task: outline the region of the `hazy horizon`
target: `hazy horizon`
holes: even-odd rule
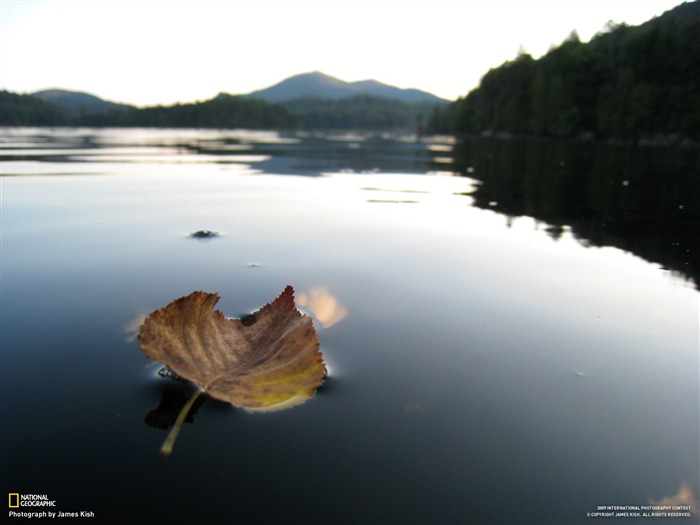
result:
[[[349,84],[366,81],[377,81],[383,84],[390,85],[390,84],[383,82],[379,79],[362,79],[358,81],[349,82],[344,79],[329,75],[322,71],[305,71],[280,80],[273,84],[257,88],[245,93],[232,93],[222,90],[212,93],[211,96],[195,100],[181,101],[176,101],[176,103],[195,103],[210,100],[219,94],[224,93],[235,96],[246,96],[256,92],[265,90],[293,77],[308,75],[315,73],[319,73],[332,78],[345,82]],[[54,90],[71,92],[76,93],[81,93],[98,97],[108,102],[124,104],[129,104],[124,102],[107,99],[100,94],[86,91],[78,88],[74,89],[67,88],[60,86],[50,86],[48,87],[39,89],[31,92],[21,93],[30,95],[44,91],[50,91]],[[137,107],[146,107],[146,105],[142,105],[130,104]],[[403,89],[413,89],[411,87]]]
[[[304,0],[295,3],[267,0],[229,2],[204,0],[194,10],[191,3],[153,0],[90,3],[82,0],[0,0],[0,61],[2,68],[0,88],[24,94],[46,89],[82,91],[110,101],[141,106],[212,99],[218,93],[245,94],[271,86],[291,76],[316,71],[350,82],[372,79],[401,88],[418,89],[452,101],[471,91],[488,70],[516,57],[520,49],[538,58],[575,31],[587,42],[610,21],[638,25],[682,3],[678,0],[536,1],[527,4],[510,0],[460,2],[456,0],[417,0],[402,3],[394,0],[366,0],[327,2]]]

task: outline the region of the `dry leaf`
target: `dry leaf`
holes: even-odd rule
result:
[[[196,292],[176,300],[149,315],[141,328],[138,339],[141,349],[147,356],[163,363],[177,375],[195,383],[212,397],[252,411],[279,410],[300,404],[313,395],[322,382],[326,372],[317,336],[311,318],[300,313],[295,307],[293,287],[287,286],[280,296],[250,316],[240,319],[228,319],[219,311],[213,311],[220,295],[214,293]],[[187,411],[195,399],[191,399],[183,410]]]

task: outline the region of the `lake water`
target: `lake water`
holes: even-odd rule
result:
[[[60,512],[94,511],[89,523],[554,524],[613,522],[593,515],[602,506],[647,506],[665,499],[684,506],[697,501],[700,481],[698,250],[698,153],[540,143],[457,141],[453,138],[185,130],[2,129],[1,479],[5,493],[46,494]],[[269,414],[254,414],[206,399],[180,434],[172,457],[158,455],[167,426],[192,388],[157,375],[159,367],[145,358],[134,339],[143,316],[196,289],[220,293],[219,309],[232,318],[248,314],[277,296],[288,283],[295,287],[298,305],[313,317],[330,374],[316,396],[297,408]],[[614,523],[693,523],[698,519],[625,517]],[[202,229],[219,233],[211,239],[190,236]]]

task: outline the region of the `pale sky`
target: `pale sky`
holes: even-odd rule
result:
[[[586,42],[610,20],[635,26],[680,4],[682,0],[188,0],[0,0],[0,88],[24,94],[52,87],[88,92],[109,100],[139,105],[166,104],[208,99],[222,91],[237,95],[267,87],[295,74],[317,70],[347,81],[373,79],[404,88],[415,87],[452,100],[472,90],[488,70],[516,57],[520,48],[538,58],[553,45],[558,45],[575,29]]]

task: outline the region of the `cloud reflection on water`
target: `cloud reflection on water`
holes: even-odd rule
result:
[[[658,500],[650,499],[649,502],[652,505],[676,507],[688,507],[681,509],[672,509],[673,512],[678,511],[689,511],[697,520],[700,510],[700,506],[690,486],[687,482],[683,482],[679,488],[678,492],[672,496],[668,496]]]
[[[333,294],[331,294],[327,286],[322,285],[309,288],[308,292],[303,292],[298,295],[297,301],[298,305],[311,311],[314,316],[324,328],[330,327],[341,321],[348,315],[348,311]]]

